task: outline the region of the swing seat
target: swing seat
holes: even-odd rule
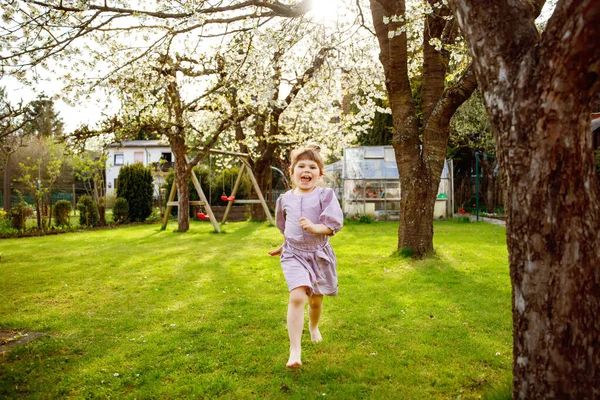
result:
[[[226,196],[225,194],[220,197],[222,201],[228,201],[228,196]]]
[[[209,216],[208,215],[201,212],[197,213],[197,215],[199,219],[205,220],[209,219]]]
[[[230,202],[235,200],[235,196],[230,196],[222,195],[221,198],[221,200]]]

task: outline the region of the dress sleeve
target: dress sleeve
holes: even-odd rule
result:
[[[282,194],[281,196],[279,196],[276,202],[276,225],[283,235],[285,228],[285,217],[286,217],[282,202],[283,196]]]
[[[321,194],[321,206],[322,210],[319,219],[319,223],[323,224],[333,231],[332,236],[342,228],[344,216],[334,191],[329,188],[325,188]]]

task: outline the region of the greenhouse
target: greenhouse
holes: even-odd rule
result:
[[[340,164],[329,166],[325,169],[332,173],[339,171],[341,163],[341,180],[333,179],[332,181],[340,182],[339,189],[341,196],[343,211],[349,215],[368,215],[380,220],[398,220],[400,211],[400,198],[401,194],[399,177],[393,146],[362,146],[358,147],[346,148]],[[453,215],[453,201],[452,160],[445,160],[434,211],[434,219],[447,218]]]

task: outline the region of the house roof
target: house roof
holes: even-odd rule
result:
[[[123,148],[142,147],[140,148],[149,147],[161,147],[170,148],[170,143],[159,140],[134,140],[132,141],[125,141],[113,143],[108,146],[114,148]]]
[[[397,180],[399,177],[394,152],[392,146],[361,146],[357,147],[344,148],[343,171],[342,175],[343,179],[392,179]]]

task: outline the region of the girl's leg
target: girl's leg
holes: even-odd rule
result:
[[[311,340],[314,342],[322,342],[322,337],[318,328],[318,325],[321,314],[322,308],[323,295],[314,295],[309,298],[309,329],[311,336]]]
[[[290,343],[290,356],[286,366],[290,368],[295,368],[301,366],[301,339],[304,323],[304,310],[308,297],[306,287],[299,287],[292,290],[289,295],[288,311],[287,316],[287,326]]]

